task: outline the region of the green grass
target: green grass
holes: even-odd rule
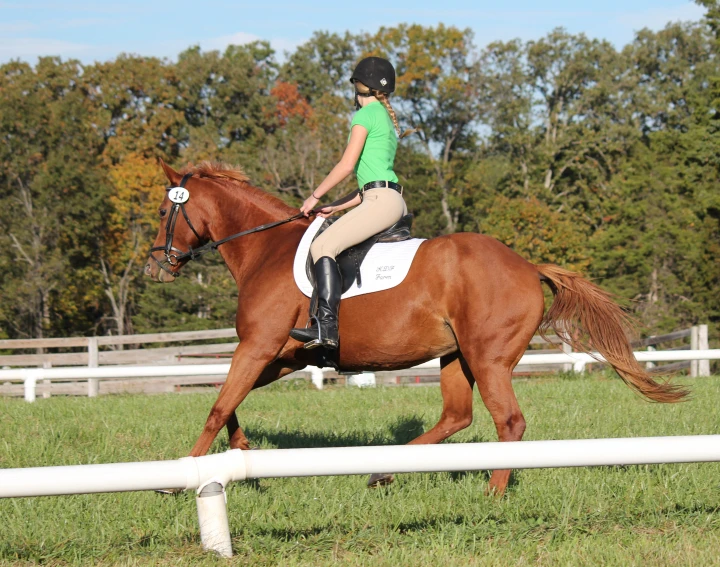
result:
[[[171,497],[150,493],[137,493],[0,500],[0,565],[409,565],[413,567],[448,565],[720,565],[720,466],[716,464],[673,465],[517,471],[505,499],[486,498],[487,472],[400,475],[395,484],[385,489],[367,490],[362,476],[266,480],[232,484],[228,490],[230,523],[236,557],[228,561],[201,552],[193,493]],[[181,458],[188,452],[200,430],[215,395],[179,395],[41,399],[32,405],[16,399],[0,399],[0,468]],[[251,394],[238,414],[251,441],[261,447],[304,447],[404,443],[435,423],[441,409],[439,388],[329,389],[320,393],[298,384],[280,384]],[[672,406],[646,403],[608,374],[581,378],[554,378],[517,381],[516,392],[528,423],[526,440],[704,434],[719,434],[720,376],[692,382],[693,400]],[[496,440],[492,421],[476,395],[475,423],[452,441],[474,442]],[[212,450],[227,449],[224,431]]]

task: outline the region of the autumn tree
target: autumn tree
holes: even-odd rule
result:
[[[54,58],[42,58],[34,68],[24,63],[12,62],[0,67],[0,133],[0,183],[1,247],[10,255],[9,270],[0,275],[4,307],[3,323],[14,335],[40,337],[51,335],[58,331],[85,332],[94,325],[94,315],[99,308],[97,287],[89,276],[86,267],[97,259],[98,252],[96,235],[102,232],[107,210],[107,181],[99,159],[106,142],[99,129],[96,109],[89,101],[82,67],[75,61],[62,62]]]

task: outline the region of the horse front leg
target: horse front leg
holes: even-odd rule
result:
[[[235,411],[233,411],[230,416],[226,424],[227,432],[228,430],[229,444],[231,449],[241,449],[246,450],[250,448],[249,442],[242,429],[239,424],[239,422]]]
[[[303,368],[304,364],[299,364],[295,366],[289,366],[276,363],[272,363],[263,371],[258,379],[252,387],[254,389],[264,386],[277,380],[295,371]],[[235,410],[230,415],[226,425],[229,438],[229,445],[231,449],[238,449],[247,450],[251,448],[249,442],[240,426]]]
[[[275,349],[261,349],[258,345],[243,341],[237,348],[233,356],[230,369],[226,380],[209,414],[202,432],[190,453],[193,457],[205,455],[221,429],[227,425],[230,436],[230,447],[235,448],[248,449],[249,445],[247,439],[239,425],[234,412],[250,391],[259,382],[263,384],[271,382],[280,377],[284,365],[272,362],[282,345]]]

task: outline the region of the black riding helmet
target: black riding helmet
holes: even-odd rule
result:
[[[368,87],[377,91],[388,93],[394,92],[396,75],[394,67],[387,59],[372,56],[361,60],[356,67],[350,79],[351,84],[358,80]]]

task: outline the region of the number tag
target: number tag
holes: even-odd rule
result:
[[[174,187],[168,190],[168,199],[174,203],[181,204],[187,202],[189,199],[189,191],[182,187]]]

